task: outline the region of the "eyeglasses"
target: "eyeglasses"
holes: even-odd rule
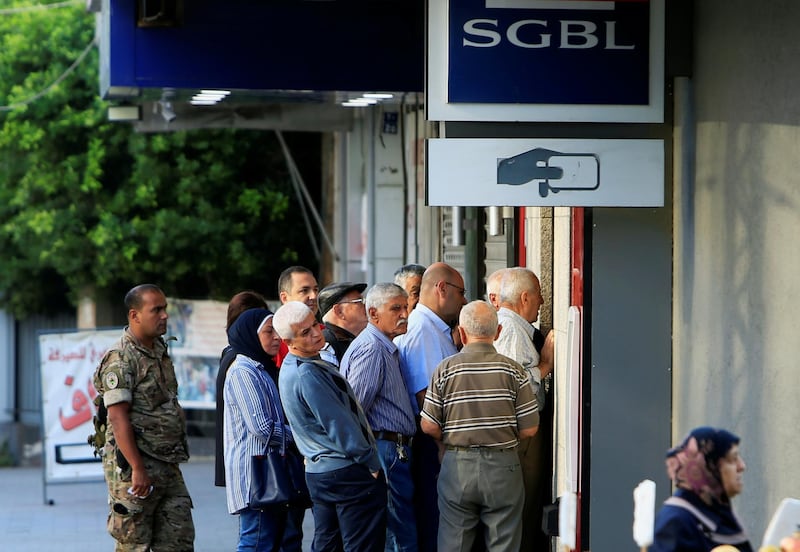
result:
[[[445,281],[445,284],[455,288],[463,296],[467,295],[466,294],[466,289],[462,287],[456,285]]]
[[[356,298],[358,299],[346,300],[337,302],[336,304],[351,304],[364,303],[364,298]]]

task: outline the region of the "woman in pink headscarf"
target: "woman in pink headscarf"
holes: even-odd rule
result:
[[[656,517],[654,542],[649,552],[708,552],[717,546],[725,544],[733,546],[742,552],[752,552],[752,548],[731,506],[730,499],[739,494],[743,488],[742,475],[746,466],[739,452],[739,437],[725,430],[708,427],[700,427],[693,430],[681,444],[668,452],[666,461],[668,474],[676,487],[675,493],[666,501]]]

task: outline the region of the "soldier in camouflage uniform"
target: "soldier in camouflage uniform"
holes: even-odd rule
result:
[[[166,331],[166,297],[158,287],[150,284],[143,284],[133,288],[125,297],[129,324],[118,343],[107,352],[94,375],[94,385],[103,398],[108,414],[105,444],[102,451],[105,478],[108,485],[110,510],[107,527],[109,532],[117,542],[116,550],[122,552],[181,552],[192,551],[195,533],[191,513],[192,503],[178,464],[189,460],[184,413],[177,400],[177,379],[162,336]]]

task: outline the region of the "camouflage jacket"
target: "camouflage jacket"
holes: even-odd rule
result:
[[[130,402],[130,420],[135,434],[136,444],[142,453],[169,463],[185,462],[189,458],[186,434],[185,415],[177,399],[178,386],[173,365],[163,338],[156,339],[153,351],[142,346],[126,327],[120,340],[104,356],[94,375],[93,382],[106,407],[123,402]],[[106,429],[106,446],[115,444],[113,425],[109,422]]]

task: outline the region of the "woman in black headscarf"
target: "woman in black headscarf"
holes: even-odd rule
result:
[[[708,427],[700,427],[693,430],[679,446],[668,451],[666,461],[668,474],[676,487],[674,494],[666,500],[655,519],[655,536],[650,552],[708,552],[720,545],[732,545],[742,552],[752,552],[752,548],[739,521],[733,511],[730,500],[741,492],[743,486],[742,475],[747,466],[739,453],[739,437],[725,430]]]
[[[288,448],[294,445],[292,435],[284,416],[277,385],[278,372],[272,358],[278,351],[280,339],[272,326],[273,313],[267,309],[257,308],[244,311],[228,330],[229,344],[236,355],[229,369],[224,385],[224,443],[227,505],[229,513],[239,515],[240,528],[237,552],[300,551],[302,543],[302,522],[305,512],[301,507],[269,511],[250,509],[249,502],[252,457],[267,454],[269,448],[281,446],[284,440]]]
[[[215,486],[225,487],[224,450],[223,438],[224,418],[224,400],[223,391],[228,369],[237,355],[228,343],[221,353],[219,368],[216,380],[215,453]],[[243,311],[255,308],[267,308],[267,303],[263,296],[253,291],[242,291],[233,296],[228,305],[227,312],[226,333]]]

